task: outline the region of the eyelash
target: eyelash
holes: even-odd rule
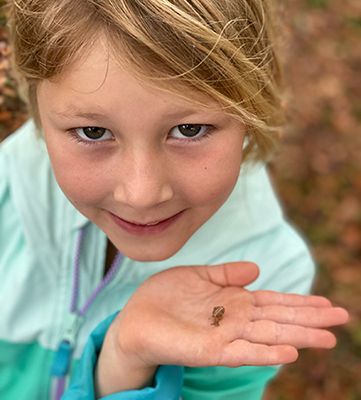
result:
[[[67,132],[70,136],[71,139],[75,141],[75,142],[85,146],[92,146],[100,144],[101,142],[105,142],[106,141],[86,140],[82,139],[77,133],[76,130],[82,128],[74,128],[67,131]]]
[[[212,125],[202,124],[187,124],[190,125],[198,125],[203,127],[207,127],[207,130],[202,136],[194,138],[186,138],[182,139],[176,138],[171,138],[176,141],[181,142],[192,143],[199,142],[210,137],[215,129],[216,128]],[[82,127],[80,128],[73,128],[67,131],[67,133],[69,133],[71,139],[78,143],[79,143],[86,146],[94,146],[99,145],[103,142],[105,142],[108,140],[89,140],[85,140],[80,137],[75,130],[84,128],[86,127]],[[184,125],[188,125],[186,124],[181,124]]]

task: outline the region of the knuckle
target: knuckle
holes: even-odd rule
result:
[[[294,324],[296,321],[297,316],[296,309],[294,307],[290,307],[288,310],[288,321],[290,324]]]
[[[253,336],[254,329],[255,327],[253,323],[246,323],[241,326],[240,337],[246,339],[252,338]]]
[[[270,342],[274,344],[279,344],[282,342],[283,330],[281,325],[273,321],[267,321],[267,322],[264,327],[266,333],[267,331],[269,335]]]
[[[282,343],[283,331],[282,326],[279,324],[275,323],[274,325],[275,335],[275,342],[276,344],[280,344]]]
[[[265,307],[253,307],[252,312],[252,319],[257,320],[263,320],[267,319],[267,308]]]

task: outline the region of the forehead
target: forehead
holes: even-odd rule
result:
[[[166,84],[148,80],[142,79],[121,61],[126,55],[121,53],[116,55],[111,52],[106,39],[101,38],[80,55],[77,60],[64,69],[62,73],[51,79],[41,82],[38,89],[52,98],[54,102],[68,103],[69,98],[98,103],[126,100],[132,103],[136,103],[140,106],[144,103],[156,103],[158,107],[166,106],[170,108],[189,107],[194,109],[195,107],[213,111],[219,111],[220,107],[218,103],[205,94],[183,83],[173,81]]]

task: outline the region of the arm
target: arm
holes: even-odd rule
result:
[[[90,336],[69,388],[61,399],[64,400],[92,400],[99,398],[110,400],[151,400],[160,399],[179,400],[181,389],[183,382],[183,368],[176,366],[161,366],[157,368],[154,374],[154,378],[149,386],[135,390],[129,390],[123,387],[120,393],[115,393],[110,395],[102,394],[96,394],[95,373],[97,362],[106,334],[111,332],[111,326],[117,314],[113,314],[97,326]],[[132,378],[130,370],[126,370],[125,375],[130,381]],[[118,359],[117,368],[121,364]]]

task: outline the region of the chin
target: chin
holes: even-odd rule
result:
[[[128,251],[123,251],[123,254],[127,257],[136,261],[143,262],[151,262],[162,261],[166,260],[174,255],[183,247],[184,243],[181,244],[181,245],[167,249],[147,249],[139,250],[139,248],[133,251],[132,250]]]

